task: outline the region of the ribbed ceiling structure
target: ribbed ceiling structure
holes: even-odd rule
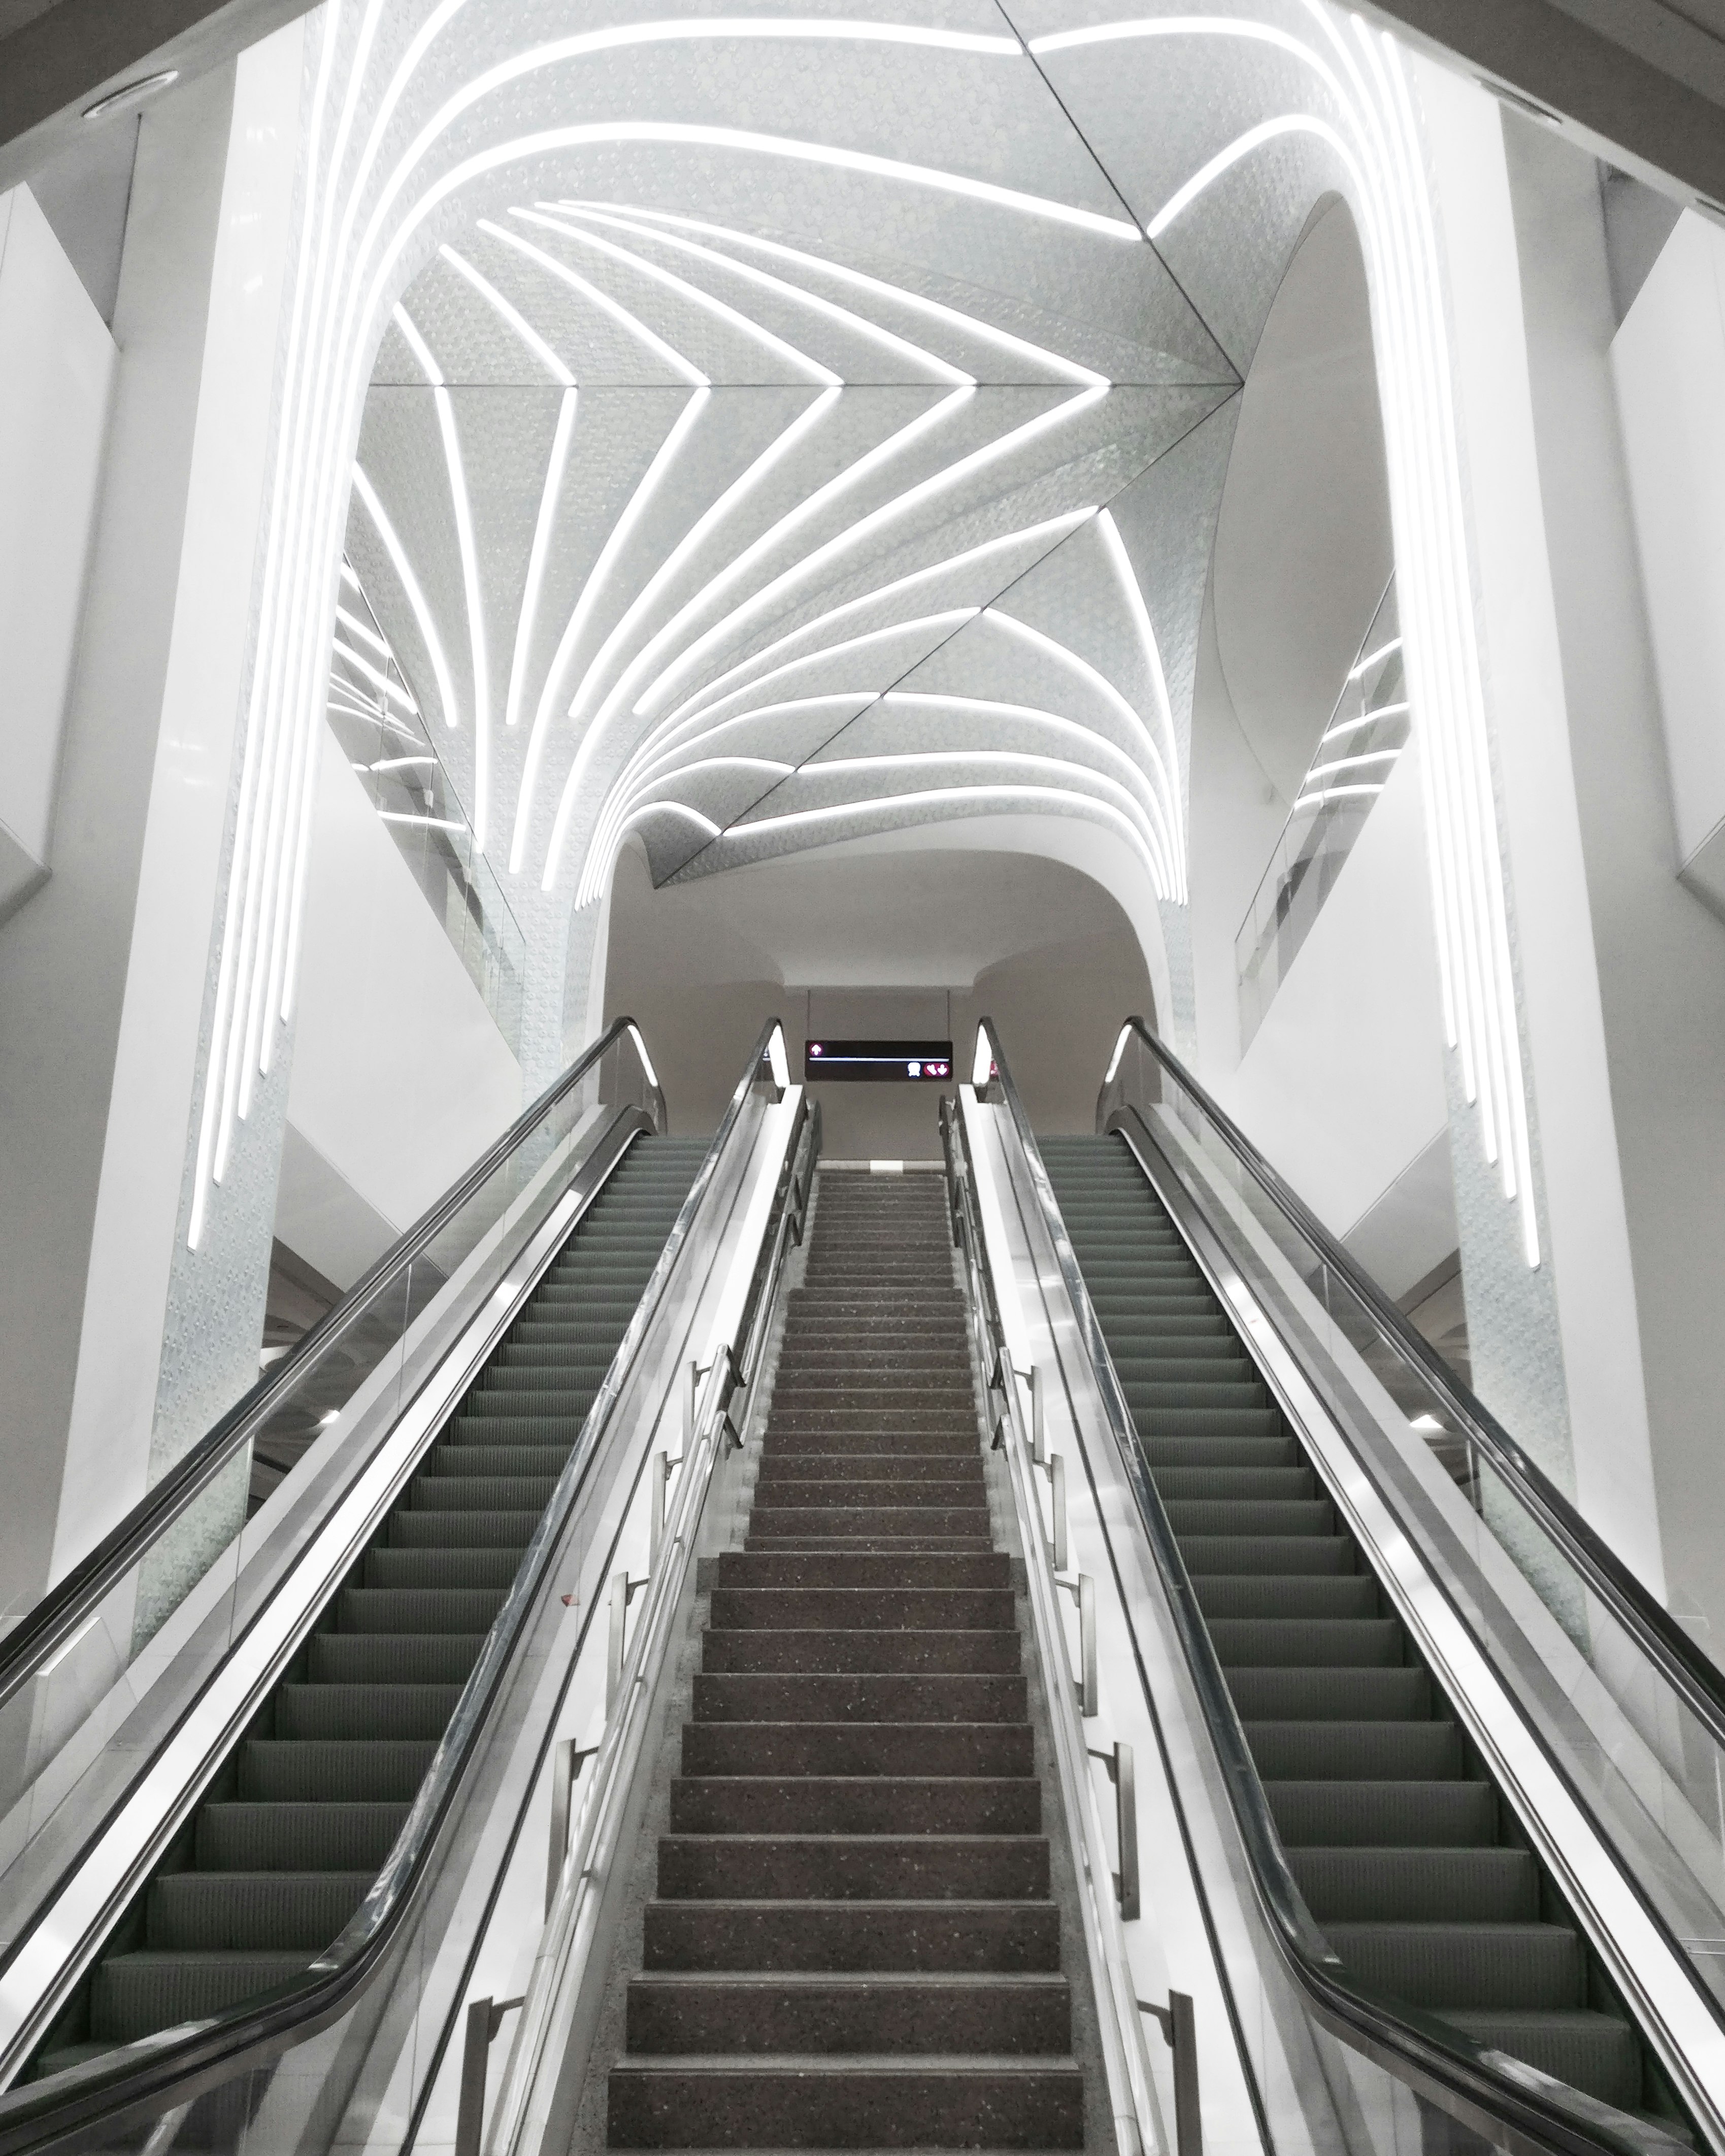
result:
[[[992,5],[896,9],[899,22],[798,16],[616,26],[570,57],[545,113],[575,137],[557,160],[579,191],[521,192],[447,235],[392,311],[367,394],[347,547],[495,867],[583,906],[603,896],[621,841],[638,833],[657,881],[706,875],[786,850],[957,814],[1076,816],[1126,849],[1156,900],[1185,897],[1183,711],[1137,562],[1159,520],[1203,518],[1205,489],[1158,484],[1158,466],[1231,399],[1240,377],[1016,32]]]

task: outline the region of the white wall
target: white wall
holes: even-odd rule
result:
[[[1610,346],[1669,767],[1677,857],[1695,886],[1725,912],[1725,232],[1687,211],[1680,218]]]
[[[347,1286],[377,1250],[366,1249],[369,1223],[381,1223],[385,1241],[409,1225],[514,1118],[521,1107],[520,1070],[481,997],[332,733],[325,732],[306,901],[288,1116],[290,1133],[275,1223],[278,1237],[338,1285]]]
[[[112,339],[28,188],[22,186],[0,197],[0,917],[37,890],[47,874],[62,737],[84,598],[116,354]]]
[[[1214,1081],[1220,1101],[1334,1233],[1346,1234],[1442,1130],[1447,1120],[1440,987],[1431,925],[1417,746],[1404,752],[1237,1070]]]

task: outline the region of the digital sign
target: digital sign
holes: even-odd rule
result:
[[[805,1043],[805,1080],[884,1082],[950,1082],[952,1074],[952,1043],[949,1040],[809,1040]]]

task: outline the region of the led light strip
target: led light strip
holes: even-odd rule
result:
[[[490,787],[490,670],[476,539],[453,402],[438,362],[403,306],[398,303],[392,317],[431,384],[453,506],[469,629],[473,686],[475,756],[473,835],[476,852],[485,850]]]

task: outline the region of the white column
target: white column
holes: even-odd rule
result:
[[[1571,721],[1537,446],[1529,349],[1501,107],[1477,87],[1433,64],[1414,63],[1439,219],[1476,604],[1512,912],[1511,932],[1541,1194],[1543,1280],[1497,1244],[1472,1204],[1462,1122],[1455,1121],[1458,1204],[1476,1383],[1514,1433],[1562,1476],[1566,1448],[1582,1512],[1657,1594],[1665,1591],[1635,1291],[1571,746]]]
[[[226,842],[251,633],[255,557],[268,481],[278,362],[292,260],[292,220],[302,104],[302,24],[295,22],[241,56],[236,70],[208,292],[182,526],[175,547],[169,639],[159,694],[160,717],[95,1220],[54,1568],[61,1572],[134,1502],[157,1472],[254,1378],[275,1199],[273,1156],[249,1250],[212,1251],[225,1276],[193,1332],[171,1327],[170,1287],[184,1233],[182,1216],[207,987],[222,915]],[[152,144],[146,121],[139,168],[168,146]],[[134,527],[131,545],[160,547],[161,537]],[[259,1106],[280,1114],[285,1082]],[[149,273],[131,262],[130,248],[121,284]],[[164,1334],[177,1334],[164,1369]]]

